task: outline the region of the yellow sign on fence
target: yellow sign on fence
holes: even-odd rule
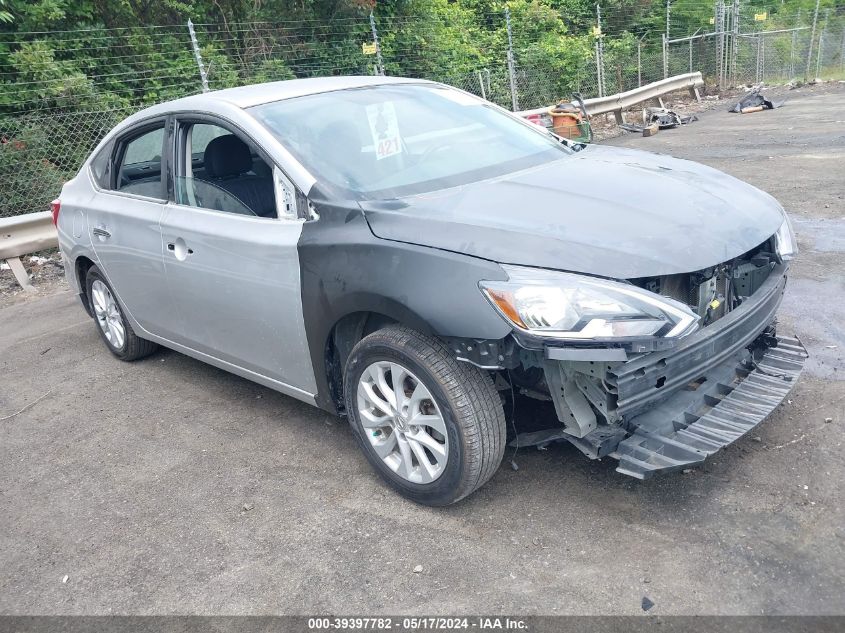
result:
[[[757,21],[765,21],[767,18],[767,12],[756,14],[754,16],[754,20]]]
[[[376,54],[377,50],[376,49],[376,43],[368,43],[366,42],[362,44],[362,51],[364,55],[371,55]]]
[[[594,26],[592,30],[592,34],[596,37],[602,36],[602,32],[600,27],[598,26]]]

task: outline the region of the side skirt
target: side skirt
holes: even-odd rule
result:
[[[236,365],[152,334],[143,330],[143,337],[175,351],[249,380],[317,407],[316,395]]]

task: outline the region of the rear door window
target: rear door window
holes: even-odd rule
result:
[[[165,200],[165,196],[162,181],[162,158],[164,138],[164,121],[160,124],[122,142],[117,156],[118,162],[116,172],[115,190],[126,193]]]

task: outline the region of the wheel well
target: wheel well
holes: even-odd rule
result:
[[[90,311],[89,303],[87,295],[86,280],[88,271],[94,264],[94,262],[85,256],[79,256],[75,262],[75,272],[79,287],[83,305],[86,311],[93,317]]]
[[[389,325],[399,323],[396,319],[376,312],[356,312],[347,315],[340,319],[332,328],[326,342],[325,353],[326,372],[331,395],[338,413],[343,414],[345,410],[343,394],[343,371],[346,361],[355,345],[366,336]]]

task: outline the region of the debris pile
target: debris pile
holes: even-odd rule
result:
[[[785,99],[775,102],[768,99],[761,93],[759,87],[746,95],[730,108],[728,112],[740,113],[744,114],[762,111],[768,109],[773,109],[781,107],[785,103]]]
[[[621,128],[631,132],[641,133],[644,136],[652,136],[658,132],[658,130],[675,128],[698,120],[698,117],[694,115],[681,115],[674,111],[663,107],[648,107],[643,110],[643,125],[627,123],[620,124]]]

